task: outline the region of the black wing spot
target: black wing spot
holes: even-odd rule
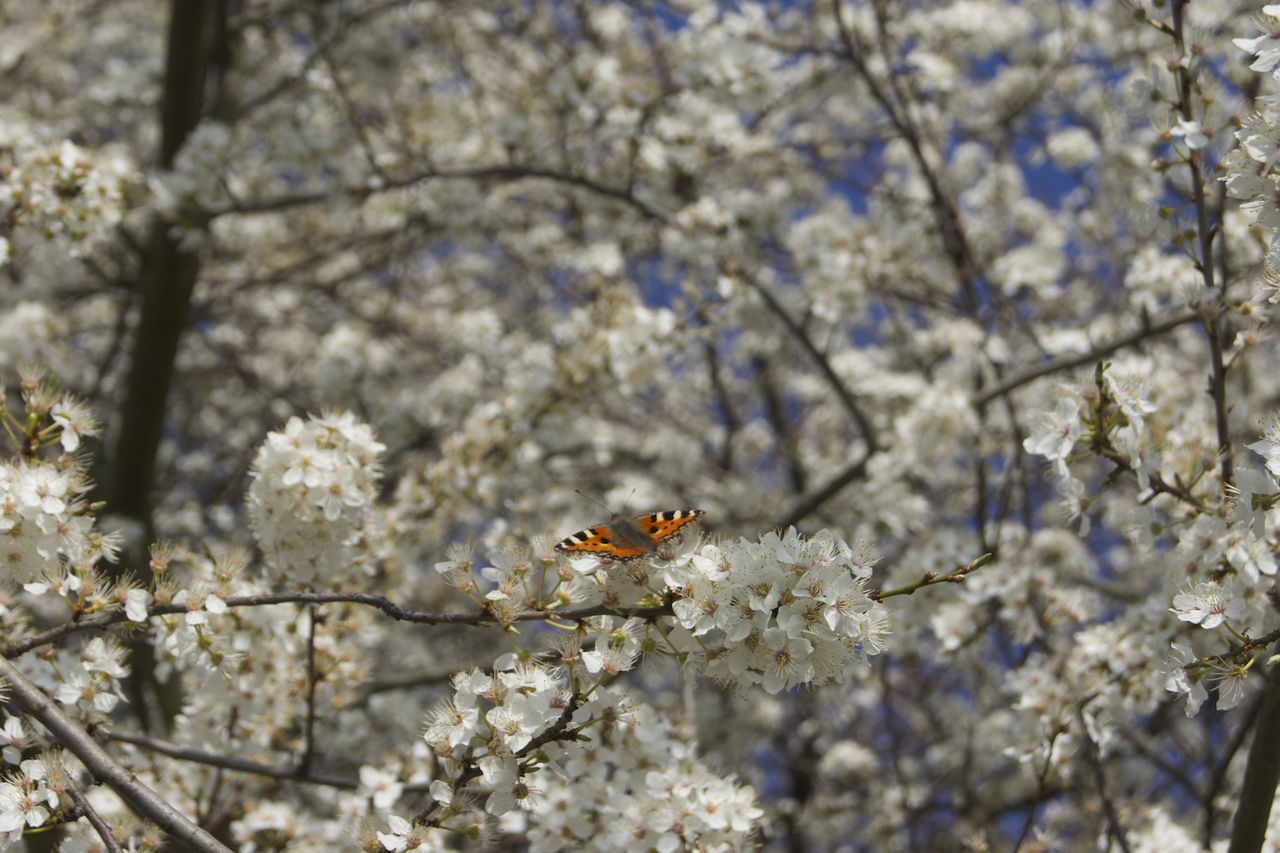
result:
[[[607,537],[601,537],[600,540],[601,544],[611,544],[611,540]]]

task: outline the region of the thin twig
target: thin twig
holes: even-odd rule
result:
[[[867,591],[870,598],[881,601],[885,598],[912,594],[920,589],[930,586],[945,583],[961,583],[968,574],[990,563],[993,557],[992,553],[985,553],[967,564],[959,567],[944,575],[939,575],[933,572],[927,572],[917,581],[891,590],[879,591],[871,589]]]
[[[212,753],[181,746],[148,736],[116,730],[109,730],[104,733],[109,740],[135,745],[150,751],[181,760],[244,773],[282,780],[288,780],[353,791],[358,787],[358,781],[352,778],[313,773],[300,775],[296,766],[272,766],[219,753]]]
[[[966,311],[975,318],[978,313],[978,300],[974,283],[978,267],[963,231],[959,214],[924,148],[923,136],[912,121],[906,94],[899,89],[897,75],[887,74],[888,87],[894,91],[893,98],[873,73],[863,58],[867,51],[841,13],[841,0],[833,0],[832,9],[837,31],[844,51],[840,58],[850,63],[912,153],[916,166],[929,189],[933,214],[944,251],[957,276]],[[881,27],[887,16],[882,6],[874,5]],[[877,44],[888,45],[889,39],[883,30]]]
[[[68,780],[65,790],[71,798],[81,813],[88,821],[102,841],[105,848],[112,853],[123,853],[122,849],[112,833],[110,828],[92,807],[87,798],[72,781]]]
[[[1062,730],[1054,731],[1047,744],[1045,760],[1037,779],[1037,787],[1035,797],[1027,810],[1027,816],[1018,839],[1011,853],[1019,853],[1033,826],[1038,807],[1048,789],[1047,782],[1049,773],[1053,766],[1052,758],[1054,745],[1062,732]]]
[[[1077,706],[1076,712],[1085,749],[1086,760],[1093,772],[1094,781],[1106,820],[1108,834],[1119,846],[1123,853],[1131,853],[1131,848],[1128,842],[1114,804],[1107,791],[1105,773],[1098,746],[1090,734],[1084,715],[1083,704]]]
[[[227,597],[225,604],[231,608],[265,606],[293,603],[325,604],[332,603],[350,603],[374,607],[395,620],[421,624],[465,624],[478,626],[498,623],[498,618],[486,612],[445,614],[408,610],[381,596],[363,593],[336,593],[290,592]],[[129,620],[123,610],[115,610],[68,622],[0,648],[0,656],[12,658],[69,636],[87,631],[101,630]],[[650,620],[673,614],[670,604],[645,607],[625,607],[603,604],[569,610],[528,610],[509,617],[514,622],[541,621],[549,619],[579,621],[602,615],[615,615]],[[154,605],[148,609],[148,617],[192,612],[186,605]]]
[[[1206,288],[1210,292],[1217,291],[1218,305],[1212,310],[1202,308],[1201,317],[1208,340],[1212,370],[1209,392],[1213,399],[1221,469],[1224,486],[1234,484],[1232,443],[1230,437],[1226,396],[1226,367],[1223,352],[1225,324],[1221,307],[1225,303],[1226,281],[1216,283],[1212,247],[1215,231],[1210,225],[1204,185],[1203,158],[1199,150],[1189,146],[1186,161],[1191,182],[1190,199],[1196,214],[1196,237],[1198,242],[1199,270]],[[1192,106],[1192,77],[1190,65],[1179,61],[1173,67],[1178,93],[1177,109],[1183,120],[1195,121]],[[1180,59],[1190,56],[1184,37],[1184,12],[1188,0],[1174,0],[1170,7],[1172,22],[1170,34],[1175,44],[1176,56]]]
[[[1120,349],[1137,344],[1146,339],[1194,321],[1199,317],[1194,310],[1181,308],[1156,323],[1144,322],[1141,328],[1103,343],[1083,353],[1066,353],[1012,373],[996,384],[985,388],[972,399],[973,405],[979,409],[983,408],[993,400],[1017,388],[1041,377],[1095,363],[1100,359]]]
[[[304,740],[302,753],[298,767],[299,774],[304,776],[310,773],[314,752],[315,697],[318,678],[316,666],[315,632],[318,612],[317,605],[310,605],[309,610],[309,617],[306,649],[307,659],[307,694],[305,706]]]
[[[816,491],[805,497],[789,512],[779,524],[783,528],[796,524],[818,509],[836,494],[850,484],[864,475],[870,456],[865,454],[862,458],[848,466]]]
[[[819,350],[805,330],[795,321],[771,292],[763,284],[750,275],[726,266],[725,272],[750,286],[762,299],[811,358],[846,410],[856,423],[863,439],[868,455],[875,453],[878,448],[874,428],[844,382],[836,373],[826,355]]]
[[[297,207],[333,203],[335,199],[345,196],[360,199],[397,189],[408,188],[434,180],[459,179],[481,181],[517,181],[529,179],[545,180],[591,191],[598,195],[625,203],[646,217],[665,225],[674,224],[669,214],[635,196],[629,189],[612,186],[588,177],[537,165],[505,165],[471,166],[448,168],[432,168],[394,180],[387,180],[374,187],[348,189],[344,192],[314,192],[241,203],[221,209],[209,210],[207,215],[212,219],[229,214],[255,214],[275,212]]]

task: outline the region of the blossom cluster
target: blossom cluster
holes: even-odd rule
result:
[[[1149,489],[1152,475],[1158,474],[1160,458],[1147,434],[1146,418],[1158,409],[1150,397],[1150,388],[1140,379],[1107,369],[1098,372],[1095,388],[1086,393],[1072,385],[1062,384],[1056,388],[1057,401],[1053,411],[1037,409],[1029,413],[1029,435],[1023,440],[1023,449],[1030,454],[1041,456],[1048,460],[1070,518],[1079,522],[1082,535],[1089,531],[1089,522],[1085,512],[1086,484],[1073,473],[1069,465],[1078,440],[1092,434],[1106,445],[1110,457],[1133,473],[1141,490]]]
[[[454,695],[430,711],[425,736],[447,773],[429,786],[447,821],[467,811],[466,768],[476,766],[487,794],[483,807],[490,815],[501,816],[520,810],[534,851],[586,850],[687,849],[730,851],[750,849],[749,839],[761,814],[751,789],[714,774],[697,761],[690,746],[675,736],[668,722],[649,706],[632,702],[617,687],[601,685],[585,694],[574,693],[566,671],[542,665],[518,665],[489,675],[474,669],[454,676]],[[378,833],[385,850],[405,849],[408,839],[423,837],[405,820],[392,816],[390,833]]]
[[[1209,630],[1265,625],[1269,620],[1266,592],[1278,570],[1276,556],[1266,542],[1266,514],[1261,507],[1270,506],[1278,490],[1271,467],[1279,429],[1275,422],[1265,439],[1249,446],[1268,459],[1268,471],[1259,471],[1237,463],[1229,499],[1198,498],[1168,482],[1176,478],[1164,471],[1149,432],[1148,420],[1158,410],[1145,383],[1107,368],[1098,369],[1094,388],[1084,391],[1064,385],[1058,387],[1056,409],[1032,411],[1024,450],[1047,459],[1071,515],[1080,519],[1082,535],[1088,531],[1086,483],[1072,466],[1095,454],[1118,471],[1128,472],[1147,501],[1159,491],[1176,493],[1190,505],[1180,523],[1170,526],[1169,564],[1179,571],[1171,580],[1184,580],[1176,592],[1168,592],[1169,610],[1183,623]],[[1207,695],[1206,681],[1217,685],[1220,711],[1233,707],[1241,700],[1248,661],[1235,660],[1231,654],[1214,661],[1200,662],[1191,641],[1174,640],[1160,677],[1166,690],[1185,695],[1187,714],[1196,714]],[[1162,525],[1152,509],[1147,508],[1135,536],[1148,542]]]
[[[1179,621],[1208,630],[1224,629],[1227,642],[1270,622],[1267,592],[1280,565],[1267,540],[1268,513],[1280,492],[1275,476],[1280,469],[1280,417],[1274,417],[1262,440],[1248,446],[1266,460],[1265,472],[1238,462],[1234,469],[1234,481],[1225,500],[1192,503],[1190,515],[1169,530],[1173,543],[1171,562],[1186,580],[1172,596],[1169,609]],[[1061,385],[1055,411],[1033,411],[1029,419],[1032,428],[1023,448],[1048,460],[1072,514],[1081,518],[1082,532],[1088,529],[1084,500],[1085,484],[1072,470],[1070,464],[1095,453],[1132,474],[1142,494],[1152,496],[1154,482],[1165,492],[1177,489],[1161,479],[1161,461],[1147,433],[1147,418],[1157,410],[1143,381],[1122,378],[1106,368],[1098,370],[1096,389],[1086,393]],[[1251,657],[1246,644],[1219,656],[1199,657],[1190,639],[1172,641],[1172,651],[1162,666],[1164,689],[1185,696],[1188,716],[1196,713],[1208,694],[1207,685],[1217,686],[1219,711],[1232,708],[1242,700]],[[1077,450],[1077,442],[1087,436],[1086,451]],[[1147,527],[1160,526],[1148,511]]]
[[[17,583],[35,582],[43,576],[58,578],[65,563],[80,572],[87,572],[102,558],[113,559],[119,537],[98,532],[84,497],[92,487],[86,474],[87,462],[78,452],[85,437],[97,435],[101,425],[89,407],[73,395],[61,391],[56,380],[25,370],[20,384],[24,411],[11,412],[0,399],[0,422],[25,453],[0,463],[0,564],[4,569],[4,576]],[[41,451],[57,448],[60,456],[52,460],[40,456]]]
[[[74,565],[92,565],[102,553],[102,538],[94,531],[93,518],[84,511],[83,495],[89,487],[81,475],[44,460],[32,459],[16,459],[0,464],[0,561],[6,577],[19,583],[38,580],[43,574],[59,574],[64,560]]]
[[[1267,538],[1267,527],[1276,524],[1265,508],[1274,506],[1280,490],[1274,475],[1280,466],[1280,415],[1273,418],[1262,439],[1247,446],[1266,459],[1266,471],[1240,466],[1236,468],[1234,497],[1221,513],[1203,513],[1178,529],[1173,556],[1194,580],[1183,585],[1173,597],[1170,610],[1181,621],[1214,632],[1230,643],[1269,623],[1273,615],[1269,597],[1280,563]],[[1173,642],[1164,666],[1166,689],[1186,697],[1186,713],[1193,716],[1207,697],[1209,685],[1216,686],[1218,710],[1234,708],[1244,698],[1244,685],[1255,656],[1243,648],[1200,659],[1191,638]]]
[[[559,579],[549,591],[544,585],[556,555],[531,559],[523,549],[503,549],[479,574],[494,586],[479,599],[470,548],[455,548],[435,567],[445,580],[506,620],[531,607],[606,603],[621,610],[670,600],[673,615],[655,620],[602,614],[579,621],[579,634],[558,646],[563,669],[531,664],[501,667],[491,675],[475,670],[454,676],[454,695],[430,711],[424,738],[450,771],[431,785],[433,797],[457,814],[466,808],[458,786],[471,766],[483,779],[486,810],[494,816],[523,811],[534,850],[741,849],[760,814],[749,791],[709,773],[651,709],[624,701],[606,680],[633,668],[644,652],[669,651],[723,683],[744,687],[759,684],[772,694],[791,687],[849,680],[855,663],[884,650],[889,613],[865,586],[877,557],[868,545],[850,546],[828,529],[805,538],[793,528],[761,537],[706,544],[691,536],[663,544],[646,557],[619,563],[592,556],[572,557],[549,576]],[[426,836],[399,818],[380,836],[386,849],[397,850]]]
[[[805,538],[792,527],[783,533],[771,532],[757,540],[745,539],[705,544],[688,535],[676,543],[665,543],[649,557],[618,564],[592,556],[570,558],[566,583],[547,598],[579,605],[605,603],[618,608],[672,598],[673,623],[596,617],[589,621],[595,637],[595,647],[581,655],[588,672],[611,675],[631,669],[645,650],[673,651],[684,660],[701,661],[705,673],[723,684],[743,687],[761,683],[771,694],[800,684],[815,686],[848,679],[853,671],[847,665],[883,651],[889,627],[888,610],[869,595],[865,584],[878,557],[868,545],[852,548],[829,529]],[[480,574],[497,585],[485,595],[487,607],[508,617],[531,604],[530,580],[533,564],[523,552],[504,551]],[[435,567],[452,585],[470,593],[473,583],[470,551],[463,549]]]
[[[544,666],[522,665],[510,670],[487,674],[475,669],[456,674],[453,679],[454,695],[430,711],[424,738],[438,757],[458,760],[481,755],[479,765],[493,790],[485,807],[492,814],[503,814],[523,799],[514,793],[514,788],[497,785],[496,780],[512,770],[514,757],[527,747],[536,735],[543,733],[560,719],[568,707],[570,693],[564,675]],[[437,788],[436,799],[449,799],[440,795]]]
[[[1244,200],[1241,208],[1254,216],[1256,223],[1266,230],[1268,237],[1267,267],[1273,274],[1280,273],[1280,170],[1280,156],[1280,96],[1264,95],[1253,100],[1254,109],[1235,134],[1239,144],[1223,158],[1226,173],[1223,178],[1228,192],[1232,197]],[[1276,39],[1280,31],[1280,5],[1267,5],[1261,10],[1272,31],[1252,38],[1237,38],[1232,41],[1240,49],[1254,56],[1250,69],[1259,73],[1268,73],[1280,81],[1280,42]]]
[[[867,545],[852,548],[828,529],[806,538],[790,527],[785,533],[770,532],[755,542],[748,539],[705,545],[685,563],[674,563],[663,570],[663,579],[677,597],[673,607],[676,621],[706,651],[705,673],[725,684],[744,686],[760,684],[771,694],[798,685],[816,686],[848,680],[852,672],[849,662],[861,662],[885,649],[889,626],[888,609],[869,595],[865,583],[877,558]]]
[[[291,417],[282,430],[270,433],[255,457],[247,500],[251,528],[268,563],[286,580],[333,587],[347,580],[373,560],[378,539],[373,506],[377,494],[380,456],[386,447],[377,441],[371,428],[348,412],[306,419]]]
[[[24,830],[43,826],[61,811],[61,800],[59,794],[67,780],[59,758],[51,753],[36,758],[22,760],[15,769],[6,773],[0,781],[0,838],[9,844],[20,843]],[[6,723],[6,730],[16,718],[10,717]]]
[[[122,681],[129,672],[125,659],[126,651],[115,638],[105,639],[97,636],[81,649],[65,653],[67,665],[59,667],[61,682],[53,694],[55,699],[75,717],[88,722],[102,722],[125,696]]]
[[[26,662],[27,675],[53,696],[69,716],[90,727],[104,723],[125,697],[123,680],[129,673],[125,648],[114,636],[92,638],[84,646],[58,649],[48,657],[53,666],[35,666]],[[129,582],[114,585],[99,572],[83,570],[62,573],[45,581],[25,583],[23,587],[33,605],[41,606],[41,597],[50,603],[55,596],[63,599],[74,613],[96,613],[121,608],[131,621],[142,622],[147,619],[147,594]]]
[[[11,163],[0,181],[0,217],[15,228],[0,238],[0,267],[5,264],[11,252],[20,249],[19,242],[60,239],[72,254],[81,254],[110,238],[125,213],[127,185],[133,178],[133,165],[109,151],[80,148],[70,141],[20,141],[0,130],[0,152],[6,153]]]
[[[756,849],[751,837],[762,815],[753,789],[714,773],[698,760],[694,748],[675,734],[669,722],[648,704],[626,702],[619,688],[608,687],[594,701],[624,710],[616,727],[588,730],[584,740],[567,744],[558,766],[540,769],[530,782],[538,793],[529,812],[531,849],[542,852],[582,850],[615,853],[640,849],[675,850],[738,851]]]

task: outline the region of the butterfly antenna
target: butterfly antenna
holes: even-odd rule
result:
[[[613,511],[606,504],[592,496],[585,493],[579,489],[574,488],[574,491],[582,497],[602,507],[607,512],[613,515]]]

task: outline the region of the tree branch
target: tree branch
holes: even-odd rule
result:
[[[789,314],[772,293],[760,282],[750,275],[726,265],[723,272],[742,281],[752,288],[779,319],[814,362],[858,427],[869,455],[874,454],[878,449],[874,428],[843,381],[836,373],[825,354],[820,351],[807,333]]]
[[[227,207],[208,211],[210,219],[229,214],[251,214],[276,212],[302,206],[333,203],[334,199],[345,196],[362,199],[384,191],[410,187],[436,179],[455,179],[511,181],[530,179],[541,179],[589,190],[595,194],[622,202],[635,209],[647,218],[665,225],[674,225],[673,220],[668,213],[640,199],[628,188],[616,187],[588,177],[537,165],[510,164],[431,168],[368,188],[342,188],[331,191],[312,192],[248,202],[238,202]]]
[[[1030,366],[1011,374],[998,383],[983,390],[974,396],[972,404],[979,409],[983,408],[993,400],[1019,387],[1044,376],[1090,364],[1120,349],[1139,343],[1147,338],[1170,330],[1198,319],[1199,315],[1193,310],[1184,308],[1177,310],[1157,323],[1151,323],[1145,320],[1141,328],[1103,343],[1084,353],[1075,354],[1066,353]]]
[[[79,810],[94,829],[109,853],[124,853],[112,833],[110,828],[92,806],[76,784],[69,780],[65,789]]]
[[[1242,783],[1239,801],[1233,822],[1228,853],[1256,853],[1262,849],[1280,773],[1280,673],[1273,672],[1267,676],[1261,712],[1258,717]]]
[[[1211,226],[1204,185],[1203,157],[1197,149],[1189,147],[1185,159],[1191,183],[1190,200],[1196,215],[1196,235],[1199,258],[1199,270],[1208,291],[1217,291],[1218,304],[1212,308],[1202,308],[1200,313],[1208,340],[1211,362],[1210,395],[1213,399],[1222,479],[1224,486],[1234,485],[1233,452],[1230,437],[1226,396],[1226,366],[1223,353],[1226,328],[1221,307],[1225,304],[1226,282],[1216,283],[1212,250],[1215,229]],[[1191,102],[1195,96],[1191,68],[1186,64],[1178,63],[1172,68],[1178,91],[1177,109],[1185,121],[1195,120]],[[1170,33],[1175,43],[1177,55],[1181,57],[1189,55],[1184,38],[1184,12],[1188,0],[1175,0],[1170,6],[1172,21]]]
[[[402,607],[382,596],[363,593],[333,593],[293,592],[227,597],[225,604],[233,608],[295,603],[302,604],[351,603],[377,608],[395,620],[420,624],[458,624],[481,625],[497,623],[498,618],[488,612],[456,613],[436,613],[410,610]],[[86,631],[101,630],[129,620],[121,609],[65,623],[2,648],[0,654],[7,658],[12,658],[56,641]],[[669,605],[629,608],[606,605],[595,605],[572,610],[528,610],[515,615],[512,619],[518,622],[552,619],[563,620],[581,620],[600,615],[618,615],[652,620],[673,613]],[[186,605],[153,605],[148,611],[148,616],[183,614],[191,611]]]
[[[283,780],[289,780],[354,791],[358,786],[358,782],[351,778],[312,773],[301,774],[296,766],[274,766],[221,754],[211,753],[186,747],[143,735],[113,730],[104,733],[108,739],[137,746],[147,750],[181,760],[239,772]]]
[[[1098,745],[1089,733],[1089,728],[1084,715],[1084,707],[1082,703],[1075,709],[1084,746],[1085,758],[1093,773],[1093,778],[1106,822],[1108,841],[1114,840],[1123,853],[1131,853],[1131,849],[1114,802],[1107,789],[1105,770]]]
[[[869,453],[836,475],[823,486],[800,501],[778,525],[783,528],[796,524],[818,509],[828,500],[848,485],[863,476],[870,457]]]
[[[150,788],[138,780],[134,774],[122,766],[52,700],[22,674],[9,659],[0,656],[0,677],[8,688],[11,699],[24,711],[50,731],[60,745],[79,759],[98,781],[106,785],[118,795],[140,816],[152,822],[187,849],[201,853],[232,853],[229,849]]]

